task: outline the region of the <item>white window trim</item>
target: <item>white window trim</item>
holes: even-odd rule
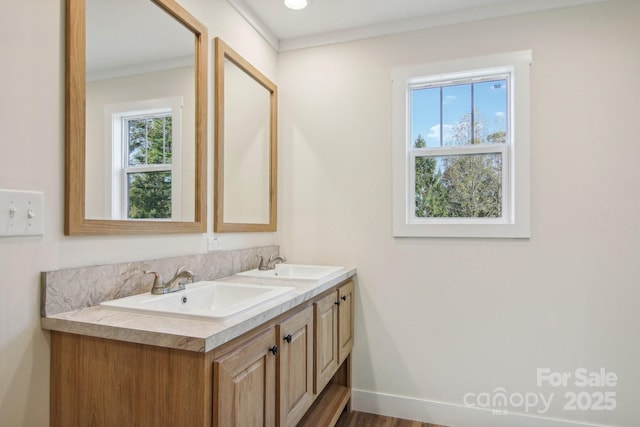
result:
[[[146,114],[157,114],[171,112],[172,116],[172,163],[170,169],[172,173],[172,219],[181,217],[182,199],[180,195],[182,191],[181,148],[183,98],[178,96],[115,104],[105,106],[105,157],[107,161],[105,185],[105,212],[108,217],[114,219],[127,219],[127,212],[128,208],[126,199],[127,185],[125,178],[127,166],[126,154],[122,144],[123,138],[122,119],[125,117]],[[135,168],[140,171],[168,170],[165,164],[159,167],[151,165],[144,168]],[[144,219],[149,220],[165,221],[170,219]]]
[[[532,51],[521,51],[509,53],[421,65],[393,68],[392,73],[392,145],[393,237],[447,237],[530,238],[530,168],[529,161],[530,141],[529,108],[530,100],[529,79]],[[503,181],[503,192],[509,191],[509,205],[502,218],[491,219],[479,218],[443,218],[415,219],[415,185],[411,178],[410,168],[415,166],[415,153],[410,136],[410,86],[443,81],[445,75],[451,80],[479,78],[487,75],[487,70],[498,73],[508,70],[511,75],[509,128],[511,145],[503,148],[503,165],[509,166],[503,168]],[[479,146],[471,149],[478,152],[498,152],[495,146]],[[430,153],[439,150],[437,154],[451,154],[445,146],[441,149],[428,149]]]

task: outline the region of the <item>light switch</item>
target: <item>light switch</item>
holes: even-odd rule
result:
[[[44,230],[44,194],[41,192],[23,191],[7,190],[0,189],[0,237],[11,236],[25,236],[42,235]]]

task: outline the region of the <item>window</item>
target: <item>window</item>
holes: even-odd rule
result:
[[[131,116],[125,116],[121,118],[126,154],[126,161],[123,171],[123,181],[126,185],[124,203],[127,219],[171,219],[171,208],[172,152],[172,115],[169,111]]]
[[[529,149],[528,132],[529,98],[528,79],[531,51],[487,57],[393,69],[393,144],[394,236],[481,237],[529,237]]]
[[[169,98],[132,103],[107,107],[106,116],[111,130],[110,147],[112,162],[110,185],[111,214],[113,218],[126,219],[149,219],[166,220],[179,217],[180,204],[179,193],[180,124],[181,100],[177,98]]]

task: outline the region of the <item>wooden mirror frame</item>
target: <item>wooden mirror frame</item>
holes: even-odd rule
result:
[[[277,86],[270,80],[219,38],[215,38],[215,92],[214,96],[215,104],[215,130],[214,153],[215,174],[214,197],[214,232],[272,232],[277,230]],[[224,99],[225,95],[224,88],[224,72],[225,58],[230,61],[270,92],[269,145],[269,223],[232,223],[224,221]]]
[[[195,170],[195,208],[193,221],[112,220],[90,219],[85,218],[85,160],[86,150],[85,143],[86,121],[85,116],[86,86],[86,0],[66,0],[66,55],[65,136],[65,216],[64,235],[160,234],[177,233],[206,233],[206,179],[207,113],[207,29],[174,0],[150,0],[193,33],[195,37]]]

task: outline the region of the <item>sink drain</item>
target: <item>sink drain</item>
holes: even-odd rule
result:
[[[187,300],[187,296],[183,296],[181,300],[183,304],[187,303],[188,299]]]

